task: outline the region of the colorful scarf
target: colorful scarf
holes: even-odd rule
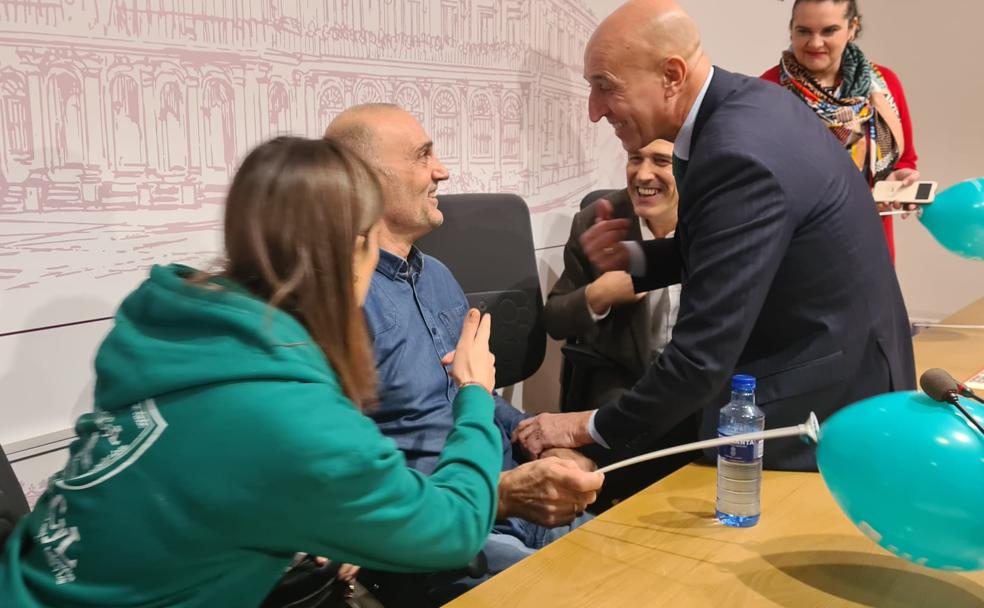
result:
[[[788,49],[784,52],[780,64],[780,84],[790,90],[815,112],[850,153],[856,165],[873,182],[883,179],[892,171],[904,148],[898,110],[883,76],[877,67],[869,61],[855,44],[849,42],[842,56],[839,86],[832,90],[822,87]]]

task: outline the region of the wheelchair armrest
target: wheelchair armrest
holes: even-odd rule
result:
[[[480,578],[488,573],[488,562],[484,551],[480,551],[465,567],[465,573],[472,578]]]

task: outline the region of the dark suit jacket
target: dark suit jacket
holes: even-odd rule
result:
[[[613,307],[608,316],[596,323],[589,313],[585,292],[586,286],[599,276],[584,253],[579,238],[595,221],[597,201],[579,211],[574,217],[569,238],[564,250],[564,271],[550,292],[543,311],[544,326],[551,337],[576,343],[576,348],[595,356],[603,364],[596,366],[573,361],[569,386],[579,387],[578,394],[572,397],[578,409],[594,409],[619,396],[617,392],[631,387],[645,371],[649,359],[648,324],[644,302]],[[641,241],[641,232],[626,189],[606,197],[612,205],[613,217],[632,220],[627,238]]]
[[[716,68],[697,116],[686,174],[677,186],[681,194],[675,240],[645,242],[648,276],[638,284],[642,290],[682,279],[680,310],[672,341],[642,379],[616,403],[601,408],[595,419],[597,431],[612,445],[624,444],[646,426],[656,431],[689,413],[703,409],[701,436],[715,436],[719,408],[729,400],[729,379],[733,373],[750,374],[758,378],[757,398],[770,428],[800,423],[814,410],[822,420],[843,406],[873,394],[915,388],[915,374],[907,313],[868,186],[838,142],[805,105],[772,84]],[[770,441],[765,448],[765,464],[772,469],[815,470],[814,449],[794,439]]]

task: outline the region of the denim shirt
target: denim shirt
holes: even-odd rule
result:
[[[456,347],[468,305],[461,288],[445,265],[413,247],[407,260],[382,250],[364,306],[364,310],[372,339],[379,380],[379,406],[370,414],[384,435],[394,440],[406,457],[408,465],[426,474],[432,473],[453,425],[452,402],[458,390],[441,362],[442,357]],[[496,395],[495,420],[503,435],[503,470],[513,469],[517,464],[513,457],[510,437],[518,422],[527,416]]]

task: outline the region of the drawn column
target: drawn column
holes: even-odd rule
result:
[[[82,202],[89,204],[98,202],[98,187],[102,179],[101,168],[109,165],[109,155],[107,151],[107,124],[104,114],[105,108],[102,102],[100,75],[102,61],[98,58],[90,56],[82,60],[82,94],[85,122],[81,130],[84,140],[82,144],[84,168],[81,183]]]
[[[186,167],[185,182],[182,188],[182,204],[190,204],[198,201],[203,195],[201,189],[203,173],[202,169],[203,163],[202,152],[205,148],[205,137],[201,122],[201,111],[202,107],[201,88],[202,81],[198,69],[185,63],[182,67],[185,73],[185,79],[187,102],[184,113],[188,146],[188,159]]]
[[[460,169],[461,177],[464,178],[471,176],[471,158],[473,154],[472,145],[472,126],[469,119],[469,106],[470,92],[468,82],[459,80],[457,86],[459,94],[458,111],[458,118],[459,124],[458,133],[460,156]]]
[[[43,96],[39,67],[33,62],[28,63],[23,63],[27,87],[27,94],[31,119],[31,144],[33,151],[29,175],[24,184],[24,211],[40,211],[40,185],[38,177],[32,174],[46,166],[49,152],[44,143],[44,128],[49,122],[42,108]]]

